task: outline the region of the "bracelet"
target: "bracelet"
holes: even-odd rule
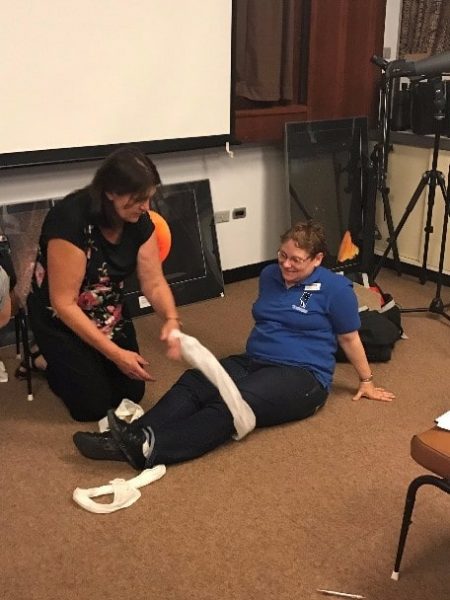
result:
[[[165,320],[167,321],[172,320],[176,320],[178,322],[180,327],[184,326],[180,318],[178,317],[166,317]]]
[[[373,381],[373,375],[372,373],[369,377],[365,378],[360,378],[360,383],[368,383]]]

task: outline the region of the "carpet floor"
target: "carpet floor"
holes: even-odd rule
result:
[[[131,507],[112,514],[96,515],[85,511],[71,500],[74,487],[95,487],[118,477],[129,478],[136,474],[126,463],[90,461],[79,455],[72,443],[72,434],[79,429],[94,430],[96,425],[73,422],[61,402],[50,392],[44,379],[34,378],[35,400],[27,402],[25,384],[12,377],[16,362],[13,346],[0,350],[10,376],[9,383],[0,383],[1,447],[1,493],[0,598],[7,600],[142,600],[147,599],[170,600],[321,600],[317,587],[361,595],[374,600],[445,600],[450,598],[450,497],[439,490],[423,488],[419,493],[398,583],[390,580],[408,482],[425,471],[410,458],[409,445],[412,435],[430,428],[435,417],[450,409],[450,321],[425,312],[401,315],[407,339],[397,342],[391,362],[373,365],[376,383],[395,392],[397,399],[391,403],[350,400],[358,382],[349,364],[339,364],[327,406],[310,420],[254,432],[242,441],[232,442],[195,461],[169,467],[165,477],[142,490],[142,497]],[[256,279],[226,285],[225,297],[180,308],[186,332],[195,336],[219,357],[241,350],[252,323],[250,309],[258,288]],[[142,351],[158,381],[148,385],[143,407],[149,408],[182,372],[183,365],[167,361],[158,338],[159,322],[153,314],[135,320]],[[414,278],[383,270],[377,282],[403,306],[428,306],[435,294],[435,284],[420,285]],[[443,288],[444,301],[450,300],[450,289]]]

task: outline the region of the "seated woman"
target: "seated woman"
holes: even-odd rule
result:
[[[173,296],[162,272],[154,226],[148,214],[150,201],[160,183],[159,173],[149,158],[133,147],[123,147],[108,157],[96,172],[90,185],[70,194],[49,211],[43,224],[28,306],[31,324],[35,340],[47,363],[47,380],[53,392],[63,400],[73,418],[80,421],[93,421],[104,417],[109,409],[117,406],[125,397],[137,402],[143,398],[146,382],[153,378],[144,368],[148,363],[139,353],[135,330],[123,304],[124,279],[137,269],[141,289],[163,321],[160,339],[166,341],[173,357],[179,357],[179,343],[168,339],[171,330],[178,327],[178,317]]]
[[[390,402],[395,395],[374,385],[373,378],[358,332],[360,324],[357,302],[350,280],[320,266],[326,250],[323,229],[319,224],[299,223],[282,235],[277,264],[268,265],[261,273],[258,297],[253,307],[254,326],[247,341],[246,353],[224,359],[221,363],[254,413],[257,427],[267,427],[310,417],[326,403],[335,367],[335,352],[339,343],[357,374],[360,383],[353,400],[363,397]],[[152,409],[131,425],[119,420],[111,410],[108,415],[111,432],[101,433],[76,432],[73,442],[84,456],[96,459],[126,460],[137,469],[193,459],[228,441],[234,434],[232,415],[215,387],[199,371],[191,369],[186,372]]]

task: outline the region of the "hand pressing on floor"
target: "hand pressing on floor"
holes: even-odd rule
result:
[[[358,330],[346,333],[337,336],[338,342],[345,354],[349,362],[351,363],[358,375],[360,383],[357,393],[353,396],[353,400],[356,401],[364,397],[374,400],[389,402],[395,398],[394,394],[388,391],[383,388],[377,387],[373,384],[373,377],[365,351],[359,335]]]
[[[395,395],[381,387],[375,387],[372,381],[361,381],[358,391],[352,398],[353,401],[357,401],[364,397],[373,400],[388,402],[390,402],[395,399]]]

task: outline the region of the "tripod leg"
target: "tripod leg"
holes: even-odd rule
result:
[[[427,216],[424,230],[425,232],[425,236],[423,256],[421,273],[420,277],[420,281],[423,285],[427,280],[427,275],[426,273],[430,234],[433,233],[432,218],[435,198],[436,182],[436,174],[431,171],[429,179],[429,189],[427,205]]]
[[[430,312],[442,315],[444,317],[448,320],[450,320],[450,316],[445,313],[443,302],[441,298],[442,278],[445,254],[450,206],[450,191],[445,189],[445,181],[441,172],[438,176],[439,184],[444,196],[445,202],[445,207],[443,221],[443,227],[442,231],[438,272],[437,279],[436,296],[432,301],[429,308]],[[449,169],[449,182],[450,180],[450,167]]]
[[[390,118],[392,105],[392,80],[383,74],[380,87],[380,97],[378,121],[378,128],[381,133],[381,141],[375,145],[371,158],[374,163],[377,167],[377,188],[380,192],[383,200],[384,214],[386,219],[388,230],[388,242],[393,251],[394,262],[397,273],[401,275],[400,259],[394,231],[394,227],[389,199],[389,190],[386,184],[386,180],[388,169],[388,157],[390,149],[390,143],[389,138],[391,126]],[[376,273],[378,273],[379,267]]]
[[[442,172],[438,172],[437,175],[437,181],[441,190],[447,210],[447,214],[449,214],[450,206],[450,202],[448,198],[447,197],[447,193],[446,184],[444,176]]]
[[[436,185],[438,184],[442,192],[444,200],[445,202],[447,195],[446,190],[445,179],[441,171],[430,171],[430,186],[428,200],[428,205],[426,225],[424,230],[426,235],[425,236],[424,250],[423,254],[422,271],[420,278],[420,281],[423,285],[427,280],[427,261],[429,246],[429,238],[431,233],[433,233],[432,216],[435,199],[436,189]],[[446,209],[448,215],[448,206]]]
[[[379,272],[398,237],[410,214],[414,208],[424,189],[428,182],[429,174],[427,171],[423,175],[414,193],[409,202],[401,219],[389,241],[388,245],[375,268],[372,277],[375,279]]]
[[[384,211],[386,217],[386,221],[389,235],[388,242],[392,242],[391,248],[392,248],[394,260],[394,264],[398,275],[401,275],[400,259],[397,245],[396,241],[396,237],[394,237],[394,228],[392,216],[387,188],[385,186],[380,190],[382,195]]]
[[[435,196],[436,187],[438,180],[442,183],[443,175],[437,170],[440,138],[442,125],[441,121],[443,117],[443,110],[445,106],[445,96],[442,85],[442,75],[431,80],[434,90],[434,102],[436,110],[435,117],[436,119],[435,128],[436,126],[433,150],[432,167],[428,172],[429,189],[427,217],[425,229],[425,238],[422,269],[422,274],[420,279],[421,283],[425,283],[426,279],[426,272],[429,242],[429,237],[433,230],[431,222]]]

